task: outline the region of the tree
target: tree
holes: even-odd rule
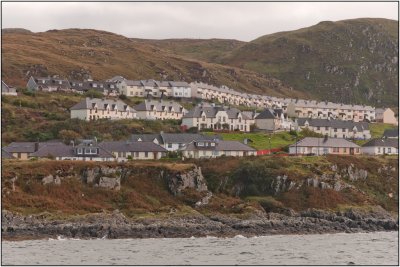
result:
[[[63,140],[64,143],[68,144],[72,141],[76,141],[77,139],[82,138],[81,135],[76,132],[72,130],[62,130],[58,133],[58,137]]]

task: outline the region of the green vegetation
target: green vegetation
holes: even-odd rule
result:
[[[382,137],[383,134],[386,129],[393,129],[397,127],[391,124],[377,123],[371,123],[373,124],[369,124],[369,128],[371,133],[371,138],[378,138]]]
[[[258,150],[263,150],[273,148],[283,148],[296,142],[296,140],[299,140],[305,137],[315,136],[316,137],[323,137],[318,134],[311,131],[300,131],[297,135],[287,132],[280,132],[268,134],[269,133],[244,133],[238,132],[222,133],[218,133],[217,134],[223,136],[223,140],[232,141],[238,141],[242,142],[246,139],[249,139],[248,145]],[[216,133],[212,132],[207,132],[204,134],[212,135],[216,134]]]

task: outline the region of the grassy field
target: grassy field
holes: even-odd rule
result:
[[[258,150],[261,150],[273,148],[282,148],[296,142],[295,136],[289,134],[289,132],[282,132],[269,134],[265,133],[246,133],[235,132],[231,133],[217,133],[222,136],[224,140],[231,141],[238,141],[243,142],[246,138],[250,140],[248,144],[252,147]],[[305,134],[300,133],[297,138],[298,141],[305,136]],[[208,132],[206,134],[212,135],[216,133]]]
[[[386,129],[391,129],[396,128],[396,126],[391,124],[379,123],[373,123],[369,125],[369,127],[371,134],[372,138],[377,138],[382,137],[383,134]]]

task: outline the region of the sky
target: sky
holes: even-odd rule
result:
[[[283,31],[293,30],[314,25],[321,21],[333,21],[365,17],[394,19],[398,21],[398,2],[323,2],[319,3],[307,2],[258,2],[246,3],[242,2],[218,3],[173,2],[175,3],[111,2],[82,3],[76,2],[2,2],[2,28],[23,28],[36,32],[41,32],[53,29],[78,28],[104,30],[133,38],[156,39],[181,38],[195,38],[203,39],[214,38],[233,39],[248,41],[255,39],[263,35]]]

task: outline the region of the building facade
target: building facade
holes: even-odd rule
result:
[[[146,99],[145,101],[139,104],[134,107],[137,113],[137,117],[140,119],[151,120],[162,120],[169,119],[180,120],[186,114],[187,110],[177,102],[168,100],[164,100]]]
[[[357,145],[345,139],[335,138],[323,138],[307,137],[289,146],[289,154],[296,155],[324,155],[328,154],[341,155],[357,155],[361,154],[361,148]]]

